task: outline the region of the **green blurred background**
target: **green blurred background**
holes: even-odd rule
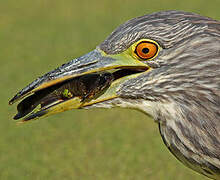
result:
[[[220,1],[194,0],[179,1],[175,0],[116,0],[106,1],[96,0],[90,1],[78,0],[32,0],[1,0],[0,5],[0,96],[0,118],[1,122],[0,131],[0,179],[24,180],[35,179],[96,179],[105,180],[120,179],[178,180],[195,179],[207,179],[190,170],[177,161],[166,148],[161,139],[156,123],[140,112],[123,109],[74,110],[20,126],[16,125],[12,118],[16,111],[16,106],[8,106],[8,101],[15,93],[37,77],[71,59],[92,50],[110,34],[118,25],[131,18],[157,11],[174,9],[194,12],[220,20]]]

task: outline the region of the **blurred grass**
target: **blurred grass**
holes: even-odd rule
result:
[[[204,0],[186,1],[166,0],[137,0],[133,1],[127,0],[121,0],[103,1],[99,0],[85,1],[67,0],[63,1],[55,0],[37,0],[33,1],[23,0],[18,1],[12,0],[1,0],[0,5],[0,75],[0,118],[1,122],[0,131],[0,179],[20,180],[39,179],[128,179],[148,179],[153,180],[162,179],[166,180],[207,179],[185,167],[171,155],[163,144],[156,125],[153,120],[138,112],[124,109],[98,110],[75,110],[53,116],[46,119],[18,126],[11,120],[16,110],[14,106],[7,106],[8,101],[15,93],[32,80],[44,73],[73,58],[81,55],[93,49],[117,26],[130,18],[161,10],[175,9],[195,12],[218,19],[220,18],[219,6],[220,2],[216,0],[210,1]]]

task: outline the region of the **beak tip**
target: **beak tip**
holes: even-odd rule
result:
[[[17,93],[14,97],[9,100],[9,105],[15,104],[14,103],[15,101],[20,98],[20,95],[18,94]]]
[[[17,120],[21,118],[22,116],[22,114],[21,113],[17,113],[13,118],[15,120]]]
[[[15,102],[14,101],[15,97],[11,98],[13,99],[10,99],[8,104],[11,105]]]
[[[14,102],[15,101],[11,99],[8,103],[9,105],[13,105]]]

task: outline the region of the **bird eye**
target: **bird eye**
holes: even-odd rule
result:
[[[143,42],[138,43],[135,50],[136,55],[140,58],[146,60],[153,58],[157,53],[158,51],[158,45],[153,42],[145,41],[141,41]]]

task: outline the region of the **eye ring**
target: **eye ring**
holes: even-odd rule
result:
[[[135,53],[140,59],[147,60],[151,59],[157,55],[158,51],[158,49],[159,49],[157,44],[153,42],[149,41],[145,41],[147,40],[143,41],[142,41],[137,44],[134,53],[135,51]]]

